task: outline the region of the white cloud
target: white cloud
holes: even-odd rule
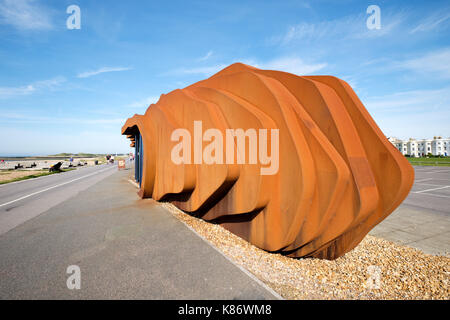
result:
[[[448,102],[450,99],[450,86],[438,89],[422,90],[414,90],[406,91],[365,99],[364,104],[372,116],[383,131],[386,136],[394,136],[405,139],[410,137],[419,138],[429,138],[436,135],[445,136],[450,136],[450,128],[448,124],[450,120],[450,112]]]
[[[419,73],[426,74],[431,74],[437,75],[443,78],[450,78],[450,48],[446,48],[444,49],[438,50],[417,58],[414,58],[398,63],[398,66],[401,68],[408,69]]]
[[[280,43],[284,45],[297,41],[322,41],[325,39],[333,40],[370,38],[383,36],[390,33],[406,19],[406,14],[403,12],[398,12],[393,14],[382,11],[381,18],[381,29],[369,30],[366,25],[366,21],[369,16],[363,14],[344,17],[339,19],[323,21],[312,23],[305,22],[289,27],[286,33],[282,36],[276,37],[271,40],[272,43]]]
[[[53,89],[59,86],[63,83],[66,82],[66,78],[62,77],[63,76],[59,76],[46,80],[36,81],[34,84],[34,85],[37,89],[44,88],[49,89]]]
[[[156,96],[152,96],[138,101],[136,101],[127,105],[126,106],[126,107],[131,108],[140,108],[147,107],[151,104],[152,104],[156,103],[159,99],[160,98]]]
[[[0,155],[45,155],[63,152],[80,153],[78,152],[99,153],[126,153],[133,150],[129,147],[129,140],[120,134],[120,128],[115,127],[103,130],[89,130],[77,131],[76,133],[61,131],[56,134],[50,130],[37,131],[32,129],[24,128],[8,128],[0,126],[0,136],[14,136],[16,139],[4,139],[0,141]]]
[[[0,23],[14,26],[16,28],[22,30],[47,30],[52,28],[49,10],[46,9],[40,5],[34,0],[0,0]]]
[[[30,84],[18,87],[0,87],[0,98],[7,98],[17,96],[21,96],[31,94],[39,90],[47,89],[52,90],[56,88],[67,80],[63,77],[56,77],[51,79],[38,81],[34,82]]]
[[[297,57],[282,57],[278,58],[265,62],[260,63],[256,63],[252,66],[262,69],[267,69],[274,70],[283,71],[299,75],[307,75],[312,74],[326,67],[328,65],[325,63],[306,63],[301,59]]]
[[[289,27],[288,31],[286,33],[282,38],[282,43],[285,44],[295,40],[309,40],[313,39],[317,40],[330,35],[330,33],[334,33],[336,29],[335,28],[335,21],[328,21],[324,22],[320,22],[315,24],[309,23],[301,23],[297,25]]]
[[[213,52],[214,51],[209,51],[206,55],[198,59],[198,61],[205,61],[207,60],[212,56]]]
[[[78,78],[85,78],[97,75],[103,73],[110,72],[114,72],[131,70],[133,68],[127,67],[103,67],[97,70],[84,72],[77,75]]]
[[[412,30],[411,29],[410,33],[413,34],[417,32],[424,32],[433,30],[443,25],[444,25],[450,21],[450,16],[449,9],[445,9],[443,10],[433,14],[425,19],[418,25]]]
[[[124,124],[125,122],[124,118],[116,118],[114,119],[68,119],[68,121],[77,123],[98,125],[103,124],[103,125],[114,124]]]
[[[95,153],[128,152],[129,148],[129,142],[125,137],[120,134],[120,128],[125,122],[125,118],[82,118],[62,117],[35,115],[28,113],[13,113],[3,112],[0,118],[0,136],[14,136],[14,139],[0,139],[0,154],[20,155],[29,154],[37,154],[42,155],[63,152],[86,152]],[[39,130],[30,129],[31,124],[46,124]],[[64,126],[65,130],[59,130],[58,134],[55,135],[53,126]]]
[[[342,79],[348,83],[352,88],[354,90],[356,90],[357,86],[357,82],[358,83],[355,76],[351,76],[343,75],[345,76],[341,76],[341,80]]]
[[[95,119],[87,118],[60,117],[37,116],[27,114],[9,113],[3,113],[0,122],[5,123],[36,123],[59,124],[57,125],[66,124],[89,125],[120,125],[125,122],[124,118],[99,118]]]
[[[203,75],[208,77],[216,73],[226,67],[228,65],[222,64],[218,64],[218,65],[202,67],[188,68],[182,68],[173,70],[166,73],[165,74],[165,75],[169,75],[184,74],[189,75],[198,74]]]
[[[328,63],[307,63],[298,57],[294,56],[285,56],[266,61],[258,61],[251,59],[242,59],[237,61],[262,69],[278,70],[293,73],[299,75],[305,75],[314,73],[326,67]],[[226,64],[219,64],[210,66],[191,68],[183,68],[172,70],[164,75],[183,74],[189,74],[187,75],[198,74],[208,77],[220,71],[236,61]]]
[[[442,110],[448,110],[448,101],[450,101],[450,87],[445,88],[429,90],[415,90],[399,92],[392,94],[368,98],[365,104],[370,111],[391,111],[408,112],[421,111]]]
[[[35,87],[32,85],[26,85],[28,86],[16,87],[0,87],[0,98],[15,96],[27,95],[30,94],[35,91]]]

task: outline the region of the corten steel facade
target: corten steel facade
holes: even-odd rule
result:
[[[181,209],[209,221],[221,224],[225,228],[262,249],[279,252],[294,257],[312,257],[335,259],[356,246],[373,227],[385,218],[405,199],[413,184],[414,170],[407,160],[385,137],[350,86],[346,82],[331,76],[298,76],[283,72],[257,69],[243,64],[233,64],[211,77],[183,89],[170,92],[148,108],[144,115],[135,115],[127,120],[122,130],[136,148],[136,178],[140,184],[139,196],[169,201]],[[176,128],[184,128],[192,132],[194,121],[202,121],[203,129],[216,128],[222,131],[231,128],[279,129],[279,169],[274,175],[260,175],[260,164],[175,164],[171,159],[172,148],[179,142],[171,141],[171,135]]]

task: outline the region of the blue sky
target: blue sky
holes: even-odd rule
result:
[[[242,62],[262,68],[282,70],[301,75],[328,74],[348,80],[386,136],[425,138],[450,135],[450,4],[446,1],[288,1],[86,1],[0,0],[0,155],[49,154],[63,152],[129,152],[128,142],[119,132],[126,118],[136,113],[144,113],[149,104],[156,101],[160,95],[203,79],[234,62]],[[81,8],[81,29],[68,30],[66,8],[73,3]],[[381,29],[369,30],[366,25],[368,5],[379,5],[381,12]]]

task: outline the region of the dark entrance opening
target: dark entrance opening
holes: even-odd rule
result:
[[[141,188],[143,169],[143,161],[144,151],[143,146],[142,137],[139,131],[135,134],[135,178],[136,182],[138,182]]]

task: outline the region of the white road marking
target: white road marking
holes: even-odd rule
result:
[[[432,191],[441,189],[448,188],[450,187],[450,184],[449,186],[445,186],[437,188],[428,189],[420,191],[413,192],[416,193],[422,193]]]
[[[98,171],[82,176],[60,184],[35,192],[19,198],[2,204],[0,204],[0,207],[19,201],[37,194],[56,188],[67,184],[93,175],[103,172],[110,169],[116,168],[115,166],[113,167],[111,167]]]
[[[415,181],[415,183],[419,183],[425,181],[433,179],[434,178],[427,178],[423,179]]]
[[[437,197],[446,198],[450,198],[450,196],[440,195],[429,193],[420,193],[423,195],[433,196]]]
[[[425,172],[421,171],[420,173],[422,174],[426,174],[439,173],[449,173],[450,171],[450,170],[445,170],[439,171],[439,170],[437,171],[431,171]]]

